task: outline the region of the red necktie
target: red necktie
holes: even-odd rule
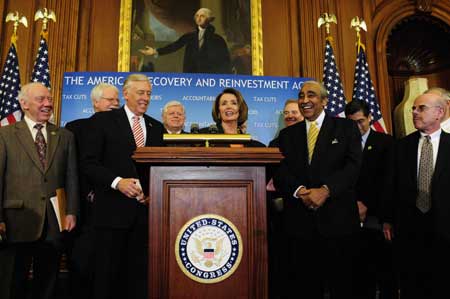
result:
[[[133,116],[133,124],[132,129],[134,137],[136,144],[137,147],[142,147],[145,145],[144,138],[144,134],[142,128],[140,124],[140,117],[138,116]]]

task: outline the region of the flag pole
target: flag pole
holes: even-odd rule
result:
[[[5,22],[13,22],[13,32],[11,36],[11,44],[2,70],[2,74],[0,77],[0,127],[12,124],[22,119],[22,112],[18,98],[18,94],[21,87],[19,67],[19,62],[16,48],[17,48],[18,35],[17,30],[20,24],[21,24],[28,28],[28,23],[25,16],[20,16],[18,12],[9,12],[6,17]]]
[[[317,23],[319,30],[324,24],[325,26],[327,35],[325,41],[323,74],[322,78],[323,84],[328,94],[328,102],[325,108],[327,114],[333,117],[344,117],[344,111],[346,103],[342,82],[339,73],[333,50],[333,39],[330,33],[330,28],[332,23],[337,24],[337,20],[335,14],[322,13]]]
[[[367,31],[367,26],[364,20],[356,16],[351,21],[350,27],[355,28],[357,40],[356,47],[357,45],[357,51],[354,76],[354,82],[352,100],[359,100],[367,102],[372,117],[371,128],[376,131],[386,133],[386,129],[379,104],[371,78],[365,52],[365,46],[361,41],[361,30],[368,32]]]
[[[35,22],[42,20],[42,27],[40,35],[40,41],[38,50],[35,62],[31,76],[31,80],[34,82],[40,82],[50,89],[51,87],[49,60],[47,38],[48,40],[48,25],[50,20],[56,23],[56,16],[54,12],[46,8],[38,9],[35,14],[34,19]]]
[[[360,31],[363,30],[367,32],[367,26],[364,20],[363,19],[356,16],[351,21],[350,28],[354,28],[356,32],[357,38],[357,52],[358,54],[360,50],[362,47],[365,52],[365,47],[363,43],[361,42],[361,38]]]

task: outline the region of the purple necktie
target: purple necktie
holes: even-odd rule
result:
[[[35,144],[39,158],[40,162],[45,170],[46,164],[46,149],[47,147],[46,142],[44,136],[42,132],[43,125],[41,124],[37,124],[33,127],[37,129],[37,133],[35,139]]]

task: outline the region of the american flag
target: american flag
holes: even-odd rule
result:
[[[377,98],[375,94],[375,90],[370,76],[368,65],[363,47],[360,47],[356,62],[355,69],[354,82],[353,95],[352,100],[364,100],[368,105],[373,119],[371,127],[376,131],[386,133],[386,128],[382,116]]]
[[[14,43],[12,43],[8,53],[6,59],[0,80],[0,127],[14,123],[22,119],[22,113],[18,98],[18,94],[21,88],[19,69],[19,63],[16,48]]]
[[[334,54],[333,49],[329,41],[326,40],[324,58],[323,83],[328,92],[328,103],[325,109],[328,115],[338,117],[345,117],[345,113],[344,113],[346,102],[345,96],[343,90],[342,85],[336,63]]]
[[[39,82],[43,83],[46,87],[50,89],[51,87],[49,68],[48,47],[46,39],[41,35],[40,43],[33,70],[31,77],[32,82]]]

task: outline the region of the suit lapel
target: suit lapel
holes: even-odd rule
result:
[[[327,116],[325,116],[317,138],[311,163],[311,166],[316,166],[316,164],[320,162],[320,159],[317,159],[317,157],[325,157],[326,152],[327,148],[331,145],[332,129],[333,125],[332,122],[334,121]]]
[[[48,123],[47,124],[46,128],[47,132],[47,152],[46,154],[47,166],[46,170],[49,169],[53,161],[54,156],[60,139],[60,133],[58,129],[55,125]]]
[[[136,144],[132,130],[128,119],[124,107],[120,108],[122,109],[114,110],[116,113],[116,121],[119,131],[118,133],[122,136],[124,136],[129,144],[131,148],[136,149]]]
[[[17,138],[19,142],[22,146],[24,150],[36,166],[41,172],[45,172],[40,161],[34,141],[30,131],[25,121],[23,120],[15,124],[16,128],[16,132]]]
[[[145,146],[150,146],[151,144],[151,138],[152,126],[153,126],[148,116],[144,114],[144,118],[146,129],[146,137]]]
[[[421,134],[417,131],[414,136],[410,141],[411,144],[407,147],[409,149],[407,153],[405,153],[409,156],[407,158],[408,164],[404,167],[410,167],[409,172],[414,183],[414,186],[417,186],[417,172],[418,166],[417,162],[418,152],[418,146],[420,135]]]
[[[440,175],[445,167],[445,165],[449,165],[448,158],[449,160],[450,146],[450,134],[448,134],[444,132],[442,132],[440,138],[438,153],[437,159],[433,176],[433,184],[438,181]]]
[[[364,157],[368,152],[370,150],[371,150],[376,142],[376,136],[372,130],[370,128],[370,131],[365,144],[364,146],[363,153]]]

